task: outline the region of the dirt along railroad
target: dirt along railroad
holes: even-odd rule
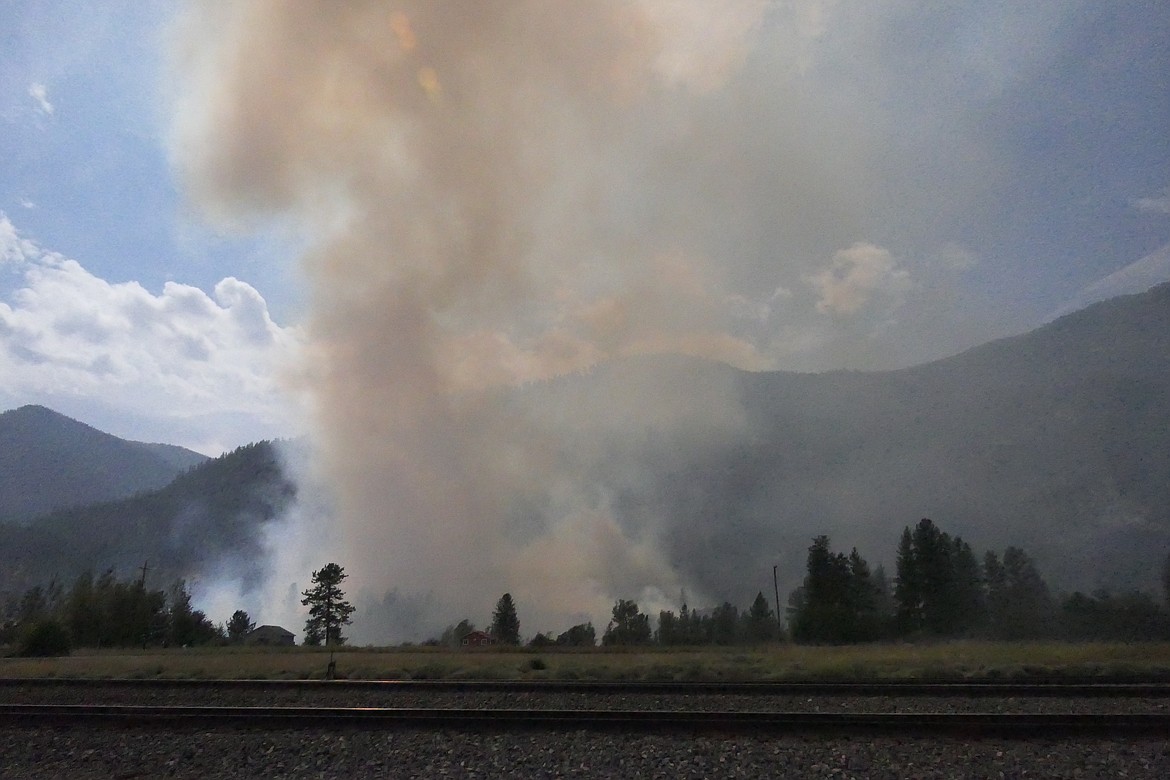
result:
[[[812,777],[1170,777],[1170,687],[1164,683],[1068,684],[812,684],[576,683],[436,681],[236,681],[2,680],[0,688],[0,752],[4,777],[371,777],[386,776],[685,777],[793,775]]]

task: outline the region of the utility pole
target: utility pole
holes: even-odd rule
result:
[[[779,630],[783,631],[779,599],[778,582],[777,565],[773,565],[774,590],[775,594],[776,612],[777,625]]]
[[[138,584],[140,589],[139,598],[145,600],[145,585],[147,572],[149,568],[147,559],[141,568],[141,576]],[[147,622],[142,627],[142,649],[146,650],[149,640],[150,633],[149,618],[146,618]]]

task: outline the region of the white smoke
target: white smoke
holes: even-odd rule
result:
[[[736,274],[737,204],[759,204],[758,150],[743,126],[729,133],[715,121],[728,84],[749,59],[760,24],[775,6],[761,2],[652,1],[280,2],[193,3],[176,33],[177,96],[172,153],[192,197],[214,221],[237,230],[269,217],[300,219],[313,247],[302,260],[313,288],[306,385],[315,400],[315,473],[333,494],[328,510],[300,520],[273,548],[280,563],[269,590],[286,601],[293,563],[338,561],[368,607],[352,631],[359,640],[418,638],[464,616],[482,622],[501,592],[514,594],[527,630],[563,627],[585,615],[603,623],[615,597],[638,598],[652,611],[688,585],[662,551],[669,524],[647,499],[633,522],[620,505],[646,481],[636,441],[666,434],[702,446],[733,441],[744,432],[742,418],[721,378],[683,387],[666,383],[665,374],[616,368],[591,384],[600,394],[552,403],[540,384],[628,358],[667,353],[718,360],[747,369],[772,365],[757,331],[779,301],[775,279],[753,303]],[[802,130],[782,127],[764,158],[784,157],[778,188],[816,176],[799,152]],[[821,3],[796,3],[783,9],[794,19],[792,40],[806,42],[822,32]],[[800,207],[751,218],[806,221]],[[799,73],[806,51],[795,45],[787,68]]]

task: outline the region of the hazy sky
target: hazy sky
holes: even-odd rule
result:
[[[720,2],[645,2],[653,27],[628,35],[655,34],[657,83],[631,87],[628,102],[607,103],[612,118],[602,130],[609,147],[577,160],[570,109],[546,104],[551,127],[566,130],[560,175],[590,177],[608,186],[598,221],[613,234],[654,246],[647,272],[622,279],[626,312],[644,307],[656,324],[680,297],[701,289],[703,301],[690,300],[679,310],[710,313],[708,337],[725,337],[727,359],[747,368],[826,370],[910,365],[1032,327],[1079,304],[1170,278],[1170,5],[1164,2],[744,2],[728,13]],[[213,228],[205,208],[192,206],[175,110],[202,87],[174,56],[181,2],[135,0],[109,3],[0,1],[0,409],[40,402],[121,436],[169,441],[213,453],[263,437],[300,433],[298,405],[288,399],[298,385],[296,355],[305,342],[310,290],[297,261],[315,229],[268,205],[234,225],[231,214],[218,214]],[[603,280],[573,288],[582,301],[604,302]],[[572,56],[586,56],[595,46],[600,68],[611,49],[603,41],[585,41]],[[431,97],[444,73],[419,71]],[[183,30],[183,46],[199,48],[198,34]],[[639,89],[660,90],[664,97],[641,101]],[[589,263],[576,235],[574,263]],[[663,349],[684,343],[675,329]],[[557,252],[532,241],[524,251]],[[632,243],[596,247],[598,255]]]

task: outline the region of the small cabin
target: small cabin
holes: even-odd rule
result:
[[[252,646],[295,646],[295,635],[283,627],[271,625],[261,625],[244,636],[244,644]]]
[[[461,640],[461,646],[466,647],[480,647],[490,645],[494,643],[493,637],[489,634],[480,630],[475,630],[464,635]]]

